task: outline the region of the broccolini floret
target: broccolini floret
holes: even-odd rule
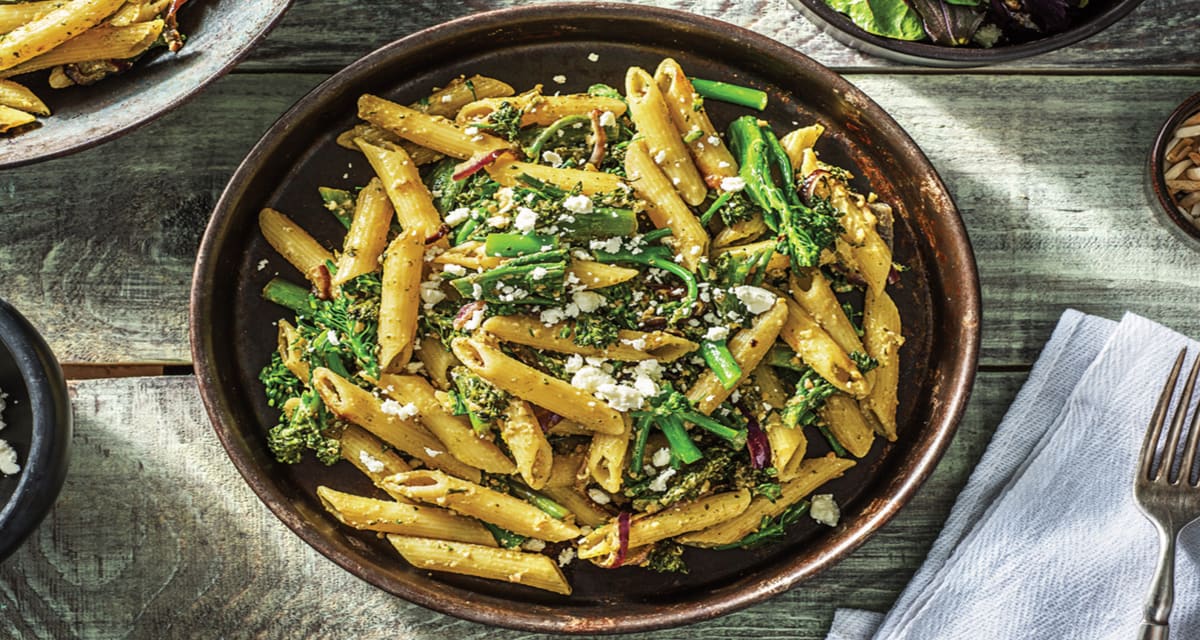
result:
[[[450,376],[455,388],[457,399],[464,404],[473,426],[477,431],[486,432],[494,422],[504,416],[511,396],[462,366],[451,368]]]
[[[818,410],[824,405],[826,399],[836,391],[835,387],[829,382],[817,374],[815,370],[809,368],[801,374],[793,395],[787,402],[782,411],[781,417],[784,425],[791,428],[808,426],[816,423]]]
[[[472,126],[480,130],[486,131],[510,141],[514,141],[519,135],[521,126],[522,110],[513,105],[510,101],[502,101],[498,108],[490,113],[484,121],[473,123]]]

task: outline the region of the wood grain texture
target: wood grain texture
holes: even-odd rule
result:
[[[1115,318],[1128,308],[1191,335],[1200,335],[1200,283],[1194,276],[1200,255],[1171,235],[1154,217],[1142,189],[1144,159],[1158,125],[1196,85],[1180,78],[1024,75],[968,76],[946,75],[855,74],[847,76],[893,115],[927,153],[959,204],[976,252],[983,285],[983,365],[1030,365],[1062,310],[1069,306]],[[0,175],[0,294],[32,318],[62,360],[92,362],[187,362],[187,295],[196,248],[211,208],[230,173],[256,139],[285,108],[323,78],[318,74],[240,74],[223,79],[199,99],[163,120],[102,148]],[[130,159],[115,175],[111,158]]]
[[[469,640],[529,638],[533,635],[495,629],[434,613],[391,596],[351,576],[300,541],[259,502],[229,462],[212,431],[190,376],[86,381],[72,384],[76,421],[70,472],[58,503],[41,527],[0,569],[0,637],[116,639],[296,637],[311,638],[402,638],[406,640]],[[949,454],[911,504],[863,548],[825,574],[761,605],[695,626],[638,636],[662,640],[700,637],[730,639],[822,639],[836,607],[887,608],[916,569],[1025,374],[984,374]]]
[[[243,69],[268,70],[316,69],[333,71],[380,45],[441,22],[485,10],[546,2],[551,0],[469,0],[451,3],[440,0],[412,0],[397,3],[384,0],[325,0],[321,2],[297,2],[279,26],[243,65]],[[1191,0],[1154,0],[1146,2],[1123,20],[1084,42],[1046,55],[996,66],[993,70],[1074,70],[1149,73],[1157,70],[1197,74],[1199,70],[1194,57],[1184,52],[1194,51],[1194,35],[1200,27],[1200,16]],[[840,70],[913,70],[921,67],[906,66],[861,54],[824,33],[797,12],[787,0],[641,0],[633,4],[649,4],[696,13],[746,27],[796,48],[824,64]]]

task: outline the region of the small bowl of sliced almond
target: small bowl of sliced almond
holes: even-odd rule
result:
[[[1169,219],[1173,226],[1200,246],[1200,93],[1196,93],[1185,100],[1174,110],[1158,133],[1150,153],[1149,162],[1149,196],[1158,203],[1157,209]]]

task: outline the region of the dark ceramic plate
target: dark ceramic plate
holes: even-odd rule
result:
[[[15,78],[31,88],[52,110],[53,116],[39,118],[40,127],[14,136],[0,136],[0,169],[60,156],[105,142],[148,122],[176,107],[230,70],[276,24],[292,0],[192,0],[179,12],[180,30],[189,38],[186,45],[177,55],[160,50],[141,59],[126,73],[106,79],[92,86],[54,90],[46,85],[47,72]]]
[[[926,42],[911,42],[882,37],[867,32],[857,26],[846,16],[830,8],[824,0],[789,0],[800,12],[840,42],[865,53],[906,63],[938,67],[962,68],[997,64],[1050,52],[1079,42],[1096,34],[1115,23],[1141,4],[1143,0],[1092,0],[1088,5],[1088,14],[1068,30],[1039,39],[1023,43],[990,48],[942,46]]]
[[[8,395],[2,418],[7,425],[0,434],[17,452],[21,471],[15,475],[0,478],[0,560],[9,556],[38,525],[51,508],[64,482],[68,464],[68,450],[72,429],[72,415],[63,374],[55,357],[37,331],[11,306],[0,299],[0,389]]]
[[[1151,204],[1159,218],[1169,223],[1169,227],[1176,235],[1195,248],[1200,248],[1200,228],[1179,211],[1167,186],[1164,174],[1169,167],[1163,162],[1174,133],[1185,120],[1200,111],[1200,93],[1196,93],[1184,100],[1168,117],[1159,131],[1151,147],[1147,162],[1146,191]]]
[[[977,273],[967,237],[953,202],[927,159],[892,119],[851,84],[794,50],[730,25],[681,12],[604,4],[569,4],[503,10],[454,21],[395,42],[358,61],[310,93],[284,115],[249,154],[222,195],[202,243],[192,291],[192,346],[202,395],[219,436],[238,469],[267,505],[313,547],[361,578],[416,603],[478,622],[532,630],[586,633],[644,630],[683,624],[724,614],[777,594],[828,567],[861,544],[906,502],[930,473],[947,445],[967,400],[977,359],[979,312]],[[265,403],[256,375],[275,344],[272,321],[284,315],[258,295],[273,273],[301,280],[263,241],[255,223],[258,210],[267,205],[286,211],[332,247],[344,233],[318,202],[317,185],[354,188],[372,175],[365,160],[335,145],[334,137],[355,122],[355,98],[368,91],[408,103],[460,74],[479,73],[505,79],[520,90],[541,82],[554,90],[581,91],[596,81],[621,86],[628,65],[652,68],[665,56],[674,56],[693,75],[760,87],[772,96],[764,116],[781,129],[818,120],[828,128],[820,148],[826,161],[856,168],[861,189],[871,189],[898,206],[897,258],[911,267],[893,291],[901,308],[907,337],[900,408],[901,440],[893,446],[877,445],[868,458],[830,488],[845,504],[844,524],[832,530],[808,523],[795,527],[785,542],[753,551],[687,552],[690,574],[663,575],[638,569],[607,571],[578,561],[566,569],[575,592],[570,598],[478,579],[414,570],[375,536],[349,530],[326,515],[313,494],[317,483],[372,493],[372,487],[347,464],[325,469],[312,460],[292,467],[275,463],[265,445],[265,431],[278,417]],[[715,120],[724,123],[745,110],[709,101]],[[566,76],[565,85],[550,81],[556,75]]]

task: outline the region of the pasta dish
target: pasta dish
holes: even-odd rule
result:
[[[27,87],[10,78],[38,71],[49,70],[48,85],[57,89],[78,85],[88,85],[126,69],[139,57],[156,46],[164,46],[175,52],[183,45],[183,37],[177,30],[175,14],[186,0],[48,0],[10,1],[0,3],[0,133],[20,131],[35,125],[36,116],[50,116],[50,108]]]
[[[295,314],[278,322],[278,348],[260,375],[269,404],[281,413],[266,442],[280,462],[296,463],[306,456],[358,468],[379,490],[371,497],[321,485],[316,493],[331,515],[349,527],[380,533],[415,567],[502,580],[563,594],[572,592],[562,568],[579,559],[606,568],[637,566],[660,571],[685,571],[685,548],[727,549],[768,543],[805,516],[836,527],[837,497],[817,491],[869,452],[877,435],[895,441],[901,325],[887,288],[900,272],[891,258],[892,208],[852,189],[850,172],[820,161],[816,148],[824,128],[816,123],[781,135],[756,116],[768,97],[755,89],[688,77],[673,59],[664,59],[653,72],[629,67],[622,90],[596,83],[586,93],[561,94],[536,86],[522,93],[496,78],[463,77],[410,106],[368,94],[358,98],[359,124],[338,136],[338,143],[363,155],[376,176],[352,191],[322,186],[312,200],[347,229],[335,252],[276,209],[263,208],[258,221],[266,241],[307,279],[303,286],[274,277],[262,294]],[[719,131],[704,108],[707,99],[745,106],[745,113]]]

